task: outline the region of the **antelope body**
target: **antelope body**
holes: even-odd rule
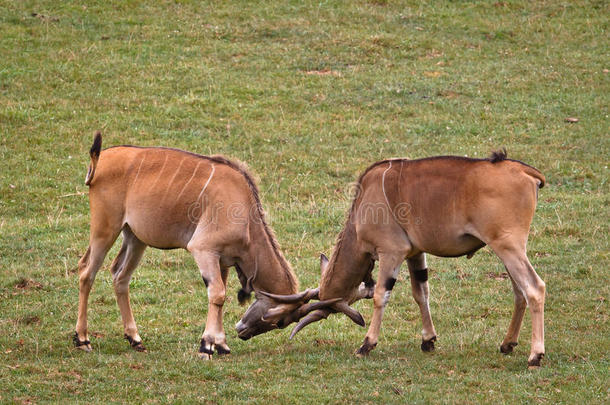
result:
[[[281,253],[272,232],[266,223],[255,183],[245,167],[220,156],[209,157],[169,148],[145,148],[130,146],[112,147],[101,151],[101,136],[98,132],[90,152],[91,162],[86,180],[89,190],[91,221],[89,247],[79,262],[79,296],[78,317],[74,342],[77,347],[87,351],[91,350],[87,329],[87,302],[93,281],[107,253],[121,232],[123,236],[122,246],[110,269],[114,288],[124,327],[125,337],[137,351],[145,351],[133,317],[129,299],[129,280],[147,246],[163,249],[183,248],[188,250],[194,257],[208,291],[208,314],[199,352],[202,358],[210,358],[213,353],[225,354],[230,352],[223,329],[222,316],[228,270],[232,265],[236,268],[242,287],[238,297],[241,303],[252,290],[280,294],[292,294],[297,291],[298,285],[295,275]],[[251,304],[250,312],[264,312],[276,303],[265,296]],[[266,331],[278,327],[259,318],[251,325]],[[242,327],[237,329],[241,338],[250,337],[247,328]]]
[[[538,367],[544,354],[544,316],[545,284],[535,272],[526,255],[526,243],[537,200],[538,189],[544,185],[545,178],[538,170],[521,162],[506,159],[506,153],[494,153],[490,159],[472,159],[457,157],[436,157],[417,160],[394,159],[377,162],[368,168],[358,179],[358,192],[351,207],[345,227],[339,236],[330,261],[322,255],[321,262],[322,276],[316,296],[325,301],[338,298],[350,304],[361,298],[373,298],[374,310],[369,329],[357,355],[367,355],[377,344],[383,312],[397,277],[401,263],[407,259],[413,296],[419,307],[423,323],[422,350],[433,351],[436,333],[430,314],[428,276],[425,253],[443,257],[471,256],[483,246],[489,245],[506,267],[512,283],[515,301],[513,317],[501,346],[502,353],[510,353],[517,342],[526,306],[530,307],[532,322],[531,350],[528,361],[529,366]],[[319,306],[311,312],[302,304],[299,317],[307,313],[294,330],[292,336],[308,324],[327,317],[336,308]],[[371,272],[375,261],[379,261],[378,283],[372,280]],[[359,323],[357,316],[349,316]]]

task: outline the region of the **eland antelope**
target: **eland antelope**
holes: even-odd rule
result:
[[[369,328],[362,345],[356,352],[358,356],[366,355],[377,345],[383,313],[403,261],[407,260],[413,297],[420,308],[423,326],[421,350],[433,351],[436,333],[430,314],[428,276],[425,253],[445,257],[471,256],[487,244],[504,264],[510,277],[514,294],[514,312],[506,335],[500,347],[502,353],[510,353],[516,346],[526,306],[530,307],[532,324],[531,347],[528,363],[530,367],[538,367],[544,355],[544,318],[545,284],[532,267],[526,254],[526,244],[537,201],[538,189],[544,187],[545,177],[539,170],[519,161],[507,159],[505,151],[494,153],[488,160],[447,156],[426,158],[417,160],[391,159],[374,163],[357,179],[358,192],[354,199],[344,228],[339,235],[331,258],[321,257],[322,274],[319,289],[286,296],[266,294],[284,305],[269,309],[264,319],[301,319],[293,331],[291,337],[308,324],[322,319],[335,312],[344,312],[357,323],[364,326],[364,320],[357,311],[345,307],[361,298],[373,298],[374,310]],[[374,282],[371,274],[375,261],[379,261],[378,282]],[[324,299],[327,306],[307,303],[312,298]],[[286,314],[287,306],[302,303],[292,314]]]
[[[257,187],[245,166],[221,156],[203,156],[175,149],[155,147],[118,146],[101,150],[102,137],[98,131],[90,151],[91,161],[85,182],[89,187],[89,196],[91,217],[89,246],[79,262],[79,295],[78,316],[74,338],[75,346],[86,351],[91,351],[87,328],[87,308],[89,294],[96,275],[107,253],[121,232],[123,236],[122,246],[110,269],[117,301],[123,322],[125,337],[135,350],[145,351],[132,314],[129,296],[129,281],[147,246],[163,249],[185,248],[193,255],[208,292],[208,313],[199,351],[201,358],[208,359],[215,353],[220,355],[230,353],[222,323],[222,308],[224,303],[228,269],[235,267],[242,286],[237,298],[243,303],[254,289],[257,299],[246,312],[261,315],[247,323],[239,322],[237,328],[239,337],[245,339],[252,337],[251,328],[266,331],[277,328],[279,319],[272,323],[261,319],[267,310],[282,304],[258,293],[293,294],[298,291],[298,282],[289,264],[282,254],[272,231],[266,222]],[[283,306],[291,311],[300,305]]]

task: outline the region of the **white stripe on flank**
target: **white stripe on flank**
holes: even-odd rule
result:
[[[162,202],[164,201],[166,197],[169,192],[169,190],[173,184],[177,176],[180,171],[181,167],[183,163],[186,158],[183,158],[180,163],[174,174],[169,182],[162,200]]]
[[[392,165],[392,161],[389,161],[389,165],[387,169],[383,172],[382,179],[382,190],[389,210],[393,213],[392,209],[391,209],[389,201],[386,194],[385,187],[385,177],[387,172],[391,169]]]
[[[215,166],[216,165],[212,164],[212,171],[208,179],[200,193],[197,199],[197,201],[199,201],[203,195],[203,194],[210,182],[214,174],[215,170]]]
[[[156,185],[158,181],[162,174],[167,162],[168,158],[169,155],[167,154],[166,153],[164,163],[161,169],[160,170],[158,175],[154,182],[150,187],[150,188],[154,188]]]
[[[192,175],[185,185],[179,194],[176,199],[179,200],[181,196],[187,187],[190,182],[191,182],[195,175],[201,162],[198,162],[198,163],[193,172]]]
[[[174,181],[180,170],[183,163],[186,158],[183,158],[180,163],[172,178],[169,183],[170,187]]]
[[[133,184],[134,186],[138,178],[140,171],[141,168],[145,159],[145,156],[144,156],[141,161],[135,178]]]

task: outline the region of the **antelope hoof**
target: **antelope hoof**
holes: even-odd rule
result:
[[[355,353],[357,357],[362,358],[369,355],[370,352],[376,347],[376,343],[372,344],[369,341],[368,337],[366,337],[361,347]]]
[[[89,340],[87,340],[81,341],[78,336],[77,332],[74,333],[73,340],[74,346],[78,349],[82,350],[86,352],[91,352],[92,348]]]
[[[215,347],[217,355],[227,355],[231,353],[230,348],[226,345],[218,345]]]
[[[426,340],[422,339],[421,348],[422,352],[430,352],[434,351],[435,347],[435,343],[434,343],[437,339],[436,335],[428,340]]]
[[[518,345],[518,343],[514,342],[511,342],[500,345],[500,349],[501,353],[505,354],[509,354],[513,352],[514,347]]]
[[[528,368],[531,369],[538,369],[540,366],[541,361],[544,356],[544,353],[540,353],[536,355],[535,356],[535,357],[528,360]]]
[[[132,338],[126,334],[125,333],[124,337],[129,343],[131,347],[135,350],[139,352],[147,352],[146,348],[143,346],[142,341],[137,341]]]
[[[82,350],[86,352],[91,352],[92,350],[92,348],[90,344],[83,344],[85,345],[76,346],[76,348]]]
[[[206,342],[205,339],[201,339],[199,354],[200,359],[205,360],[211,360],[214,352],[214,345],[211,343]]]
[[[203,360],[211,360],[215,351],[218,356],[226,355],[231,353],[230,349],[226,343],[216,344],[209,342],[208,343],[204,337],[200,342],[199,357]]]
[[[142,342],[140,342],[134,346],[132,346],[133,349],[138,352],[147,352],[147,349],[143,346]]]
[[[206,353],[200,352],[199,351],[198,355],[201,360],[205,361],[212,360],[212,355]]]

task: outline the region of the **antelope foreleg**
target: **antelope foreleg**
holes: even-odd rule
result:
[[[226,283],[228,272],[228,268],[220,268],[219,257],[215,254],[210,252],[200,251],[194,251],[193,254],[208,292],[208,312],[205,329],[202,337],[199,352],[199,356],[203,359],[210,359],[215,352],[220,355],[229,354],[230,350],[226,342],[226,336],[223,328],[222,317],[222,311],[226,294]]]
[[[410,274],[410,278],[412,293],[414,299],[419,307],[422,320],[422,339],[421,350],[428,352],[434,350],[434,343],[436,340],[436,333],[431,316],[429,304],[429,295],[428,272],[426,264],[425,256],[422,252],[421,254],[407,260]]]
[[[357,357],[367,356],[374,348],[377,344],[379,336],[380,328],[384,310],[389,300],[390,294],[393,288],[397,278],[401,263],[404,259],[404,255],[388,254],[379,254],[379,278],[374,290],[373,300],[374,304],[374,309],[372,319],[369,328],[362,345],[356,352]]]

